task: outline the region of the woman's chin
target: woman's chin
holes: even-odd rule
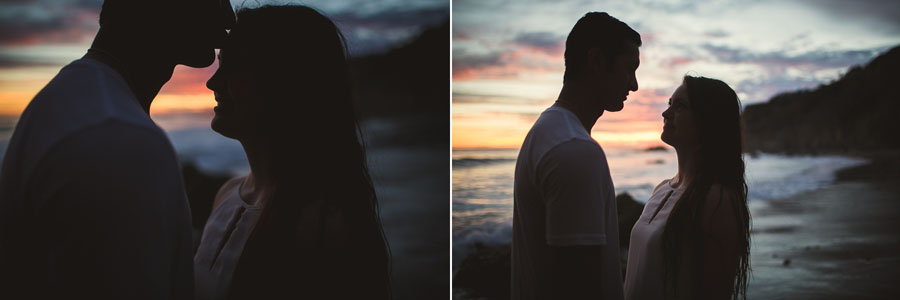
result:
[[[229,138],[236,139],[235,130],[229,127],[226,122],[224,122],[218,116],[214,116],[212,121],[210,125],[212,130],[224,136]]]
[[[661,141],[665,142],[664,143],[669,145],[673,147],[675,146],[671,138],[664,129],[660,136]]]

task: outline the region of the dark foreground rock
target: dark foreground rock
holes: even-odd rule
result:
[[[667,152],[668,150],[665,146],[659,145],[660,146],[655,146],[649,147],[644,149],[645,152]]]
[[[191,209],[193,227],[197,230],[202,230],[211,212],[215,195],[223,184],[231,177],[223,174],[210,174],[202,172],[191,162],[183,162],[182,172],[187,196]]]

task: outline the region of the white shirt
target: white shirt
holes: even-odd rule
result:
[[[639,219],[635,224],[631,232],[625,283],[625,299],[664,299],[664,266],[662,249],[663,237],[667,220],[673,208],[685,189],[684,185],[680,185],[676,188],[671,187],[668,178],[658,185],[651,197],[646,203]]]
[[[223,191],[227,195],[214,210],[207,221],[198,250],[194,258],[196,290],[196,300],[217,299],[225,299],[243,250],[259,218],[261,211],[261,205],[249,204],[240,197],[239,192],[241,184],[235,184],[231,191]],[[236,180],[243,183],[242,177]]]
[[[590,136],[574,113],[559,107],[550,107],[542,113],[526,137],[517,160],[515,176],[511,293],[513,299],[554,299],[551,289],[551,246],[603,245],[602,258],[602,282],[597,282],[604,294],[603,299],[622,299],[622,283],[618,239],[618,223],[614,189],[603,149]]]
[[[27,293],[29,298],[155,299],[188,299],[193,296],[191,216],[176,155],[164,132],[145,113],[121,76],[107,65],[85,57],[70,63],[34,97],[21,116],[8,146],[0,173],[0,288],[6,296]]]

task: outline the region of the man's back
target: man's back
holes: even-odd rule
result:
[[[79,59],[65,67],[32,101],[22,115],[8,146],[0,173],[0,283],[2,293],[25,294],[38,298],[64,295],[72,297],[88,294],[95,298],[186,298],[192,295],[191,243],[190,216],[175,154],[164,133],[146,115],[120,75],[106,65],[90,59]]]
[[[601,282],[596,283],[603,292],[604,299],[622,299],[622,283],[619,256],[618,233],[614,191],[604,153],[600,147],[590,136],[573,113],[561,107],[552,107],[543,112],[528,134],[519,153],[516,165],[512,260],[512,299],[553,299],[551,272],[553,268],[551,247],[590,246],[601,246]]]

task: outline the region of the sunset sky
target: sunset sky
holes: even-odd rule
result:
[[[20,0],[0,2],[0,116],[18,116],[33,96],[66,64],[84,55],[99,27],[98,18],[102,0]],[[296,3],[312,6],[333,19],[343,31],[352,55],[357,56],[383,52],[400,45],[416,35],[426,27],[436,25],[446,20],[449,14],[449,2],[445,0],[331,1],[254,1],[232,0],[234,7],[253,7],[261,4]],[[210,67],[198,70],[178,65],[170,82],[164,86],[150,109],[153,115],[188,112],[211,112],[214,102],[212,93],[205,88],[205,82],[215,71],[217,63]]]
[[[637,72],[640,89],[628,97],[622,112],[604,114],[593,129],[592,136],[604,145],[635,146],[641,147],[658,144],[666,102],[685,74],[721,79],[734,88],[745,105],[765,101],[776,93],[814,87],[838,78],[849,67],[867,62],[879,54],[900,43],[900,1],[850,1],[828,0],[812,1],[521,1],[453,0],[453,65],[452,136],[454,149],[471,148],[517,148],[538,115],[555,100],[561,87],[564,68],[563,54],[566,35],[577,20],[588,11],[604,11],[628,24],[642,35],[641,64]]]

